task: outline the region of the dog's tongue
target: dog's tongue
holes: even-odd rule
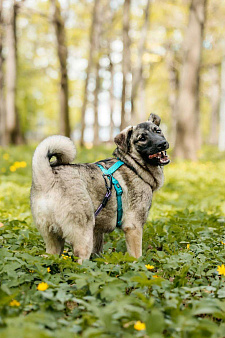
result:
[[[149,155],[149,159],[157,158],[160,164],[164,165],[169,163],[170,161],[168,156],[166,152],[167,151],[163,151],[152,155]]]
[[[161,157],[161,152],[158,152],[158,153],[151,155],[149,155],[149,159],[151,159],[157,157]]]

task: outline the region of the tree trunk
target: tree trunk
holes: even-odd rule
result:
[[[225,57],[224,57],[222,62],[221,75],[221,93],[220,112],[220,119],[219,140],[219,150],[221,151],[225,151]]]
[[[178,93],[179,83],[179,73],[176,67],[175,61],[175,57],[174,52],[169,49],[167,53],[167,55],[166,59],[169,75],[169,82],[170,86],[169,95],[169,100],[171,111],[171,123],[170,140],[170,144],[174,145],[176,137],[176,133],[177,115],[177,111],[176,106]]]
[[[2,0],[0,0],[0,145],[5,146],[6,144],[6,118],[5,111],[4,92],[4,82],[3,63],[4,61],[2,52],[3,46],[3,27],[4,21],[3,23],[2,6]]]
[[[142,73],[143,65],[142,60],[146,41],[147,37],[149,21],[150,4],[150,0],[147,0],[146,9],[145,7],[144,15],[145,13],[144,22],[141,30],[141,34],[138,46],[138,56],[137,63],[132,75],[132,84],[131,105],[131,124],[136,124],[137,117],[137,113],[135,107],[135,102],[138,92],[139,86],[140,84],[144,85],[144,80],[142,80]]]
[[[123,55],[122,66],[123,80],[122,91],[121,112],[121,121],[120,130],[123,130],[126,126],[126,108],[125,108],[127,96],[127,77],[130,70],[130,48],[129,29],[130,9],[130,0],[126,0],[124,1],[123,14]]]
[[[6,126],[7,130],[6,135],[7,143],[18,144],[23,142],[23,138],[21,133],[19,117],[18,112],[16,106],[16,92],[17,70],[17,49],[16,26],[17,11],[18,9],[15,0],[11,2],[10,7],[8,11],[8,16],[6,34],[7,55],[6,62]]]
[[[91,71],[94,61],[94,54],[96,42],[96,28],[97,22],[100,3],[100,1],[99,0],[95,0],[94,5],[92,17],[92,22],[90,32],[89,53],[88,61],[88,65],[86,73],[86,79],[84,89],[83,102],[81,114],[81,133],[80,144],[83,148],[84,144],[84,140],[85,124],[85,117],[88,100],[87,98],[88,94],[88,85]]]
[[[200,128],[199,127],[200,122],[199,119],[198,98],[199,94],[199,73],[201,58],[201,54],[205,20],[206,4],[208,0],[192,0],[190,10],[189,20],[184,43],[184,59],[182,67],[177,104],[177,115],[176,138],[174,152],[175,157],[194,160],[197,160],[197,153]]]
[[[110,60],[110,72],[111,76],[110,93],[110,139],[109,137],[110,142],[113,142],[114,136],[113,138],[114,128],[113,114],[114,112],[114,99],[115,101],[114,94],[114,66],[112,62],[112,60]]]
[[[60,127],[59,129],[61,134],[65,136],[70,137],[70,133],[69,110],[68,99],[69,93],[68,84],[67,63],[67,59],[68,53],[66,44],[65,29],[64,21],[61,14],[60,4],[59,4],[58,0],[51,0],[53,9],[53,22],[55,30],[57,41],[57,48],[58,56],[60,64],[60,72],[61,76],[60,85]]]
[[[146,115],[145,100],[145,79],[141,75],[140,81],[138,93],[138,99],[139,105],[138,110],[139,114],[137,114],[138,119],[139,123],[145,121],[147,117]]]
[[[210,87],[211,111],[210,132],[209,137],[209,143],[213,145],[217,145],[218,143],[218,121],[219,115],[220,95],[219,70],[217,66],[213,66],[211,70],[210,69],[212,86]]]
[[[95,85],[94,96],[94,138],[93,142],[94,146],[99,145],[99,130],[98,113],[98,97],[100,85],[99,68],[99,62],[97,62],[96,67]]]

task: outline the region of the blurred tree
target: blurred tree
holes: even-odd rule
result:
[[[122,90],[121,111],[121,121],[120,130],[122,130],[126,127],[127,123],[126,118],[126,113],[127,91],[127,85],[129,73],[131,72],[130,50],[130,40],[129,36],[130,18],[130,6],[131,2],[130,0],[126,0],[124,1],[123,12],[123,54],[122,65],[123,81]]]
[[[60,118],[60,134],[70,137],[70,133],[69,110],[68,99],[69,93],[68,85],[67,62],[67,58],[68,54],[65,34],[65,26],[63,18],[61,14],[60,4],[59,4],[58,0],[51,0],[53,11],[53,22],[55,30],[57,42],[57,48],[58,56],[60,64]]]
[[[222,62],[221,75],[221,93],[220,112],[220,121],[219,138],[219,150],[221,151],[225,151],[225,57],[224,57]]]
[[[6,59],[6,135],[7,143],[18,144],[23,142],[23,137],[21,133],[19,116],[16,104],[17,80],[17,25],[17,15],[19,6],[15,0],[11,0],[9,4],[8,14],[7,18],[6,37],[7,56]]]
[[[3,0],[0,0],[0,145],[5,146],[6,144],[6,119],[5,110],[4,91],[4,79],[3,64],[4,60],[3,55],[3,27],[4,23],[2,9]]]
[[[96,67],[95,72],[95,80],[94,99],[94,136],[93,143],[95,146],[99,144],[99,131],[98,112],[99,107],[98,102],[98,98],[100,87],[100,78],[99,74],[100,68],[98,57],[97,58],[95,61],[96,62],[95,67]]]
[[[184,158],[193,160],[197,160],[197,151],[199,147],[200,121],[199,116],[199,75],[204,28],[205,22],[205,16],[207,0],[192,0],[190,8],[189,21],[184,42],[184,58],[181,73],[177,106],[177,114],[176,137],[174,153],[175,157]]]
[[[99,100],[98,98],[100,90],[100,63],[99,65],[101,54],[101,43],[100,43],[103,38],[102,35],[102,31],[103,27],[102,27],[104,15],[104,10],[103,1],[101,1],[97,7],[95,19],[95,24],[94,31],[95,29],[94,42],[94,47],[93,52],[92,50],[94,60],[93,61],[93,65],[95,69],[95,79],[94,100],[94,108],[93,106],[94,114],[94,136],[93,143],[96,147],[100,142],[99,137],[99,104]]]
[[[168,97],[171,110],[171,121],[170,140],[170,144],[174,145],[176,137],[177,114],[176,103],[177,105],[177,99],[179,84],[179,68],[177,60],[176,52],[173,49],[171,45],[170,44],[167,48],[166,61],[168,69],[169,85],[169,90]]]
[[[94,60],[94,52],[96,48],[96,41],[98,37],[97,38],[96,29],[98,14],[99,13],[100,1],[98,0],[94,0],[94,5],[92,15],[92,23],[90,29],[89,53],[87,70],[86,71],[86,77],[84,89],[83,102],[81,114],[81,130],[80,145],[84,147],[84,142],[85,122],[85,118],[88,99],[88,85],[93,64]]]
[[[209,143],[213,145],[218,145],[218,128],[219,116],[220,96],[220,84],[219,69],[218,65],[215,64],[210,67],[211,83],[210,97],[211,105],[211,111],[210,124]]]
[[[109,55],[110,63],[110,133],[109,138],[110,142],[113,142],[114,136],[113,138],[114,127],[114,123],[113,116],[115,103],[114,90],[114,65]]]
[[[109,98],[110,117],[109,132],[109,140],[112,144],[114,140],[114,130],[115,126],[114,121],[115,99],[114,90],[115,92],[114,82],[114,78],[116,73],[115,68],[115,66],[113,60],[113,54],[112,45],[115,37],[114,34],[114,23],[116,18],[115,13],[115,11],[111,9],[110,2],[108,2],[107,15],[107,20],[109,24],[108,28],[106,29],[108,30],[106,40],[107,52],[106,50],[108,60],[109,60],[108,70],[110,73],[110,77]],[[109,27],[111,28],[109,32]]]
[[[147,0],[146,8],[145,8],[143,12],[144,14],[143,27],[142,25],[140,37],[138,45],[138,55],[136,64],[133,68],[132,75],[132,83],[131,104],[131,124],[137,123],[138,116],[136,111],[135,102],[138,93],[139,85],[142,92],[143,94],[144,88],[144,81],[142,71],[143,73],[143,55],[145,50],[145,46],[148,32],[149,19],[150,11],[150,0]]]

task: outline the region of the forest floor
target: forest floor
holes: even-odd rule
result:
[[[137,261],[126,253],[123,231],[117,230],[105,237],[104,253],[102,257],[96,257],[80,266],[73,259],[71,249],[68,245],[62,257],[48,256],[46,259],[44,243],[32,220],[29,203],[29,193],[31,182],[31,159],[34,148],[23,146],[0,150],[0,338],[91,337],[149,337],[153,338],[168,337],[225,337],[225,267],[218,270],[218,266],[225,264],[225,177],[224,172],[225,158],[209,149],[202,154],[200,162],[175,162],[165,167],[165,183],[159,192],[155,193],[148,221],[144,229],[143,256]],[[97,149],[78,151],[77,161],[92,162],[111,155],[111,149],[101,147]]]

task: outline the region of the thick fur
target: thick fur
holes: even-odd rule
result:
[[[112,190],[112,196],[107,205],[95,219],[94,213],[106,193],[104,180],[100,169],[95,163],[83,164],[69,164],[73,161],[76,152],[71,140],[62,136],[51,136],[44,140],[37,148],[34,154],[32,166],[33,172],[33,179],[31,191],[31,207],[34,220],[46,244],[46,252],[52,254],[59,254],[63,251],[64,241],[71,243],[74,255],[79,258],[79,262],[90,257],[91,253],[98,253],[102,251],[104,233],[113,231],[116,227],[117,211],[117,203],[115,189]],[[114,177],[118,180],[123,190],[122,200],[123,210],[122,229],[125,233],[126,242],[128,251],[131,255],[138,258],[142,253],[142,232],[143,226],[146,221],[151,204],[153,192],[163,185],[163,169],[159,166],[153,165],[145,159],[146,149],[154,149],[155,143],[150,147],[149,143],[143,148],[139,142],[140,134],[144,132],[150,135],[148,141],[152,138],[152,143],[165,140],[163,134],[160,140],[153,130],[157,125],[150,121],[133,127],[128,127],[115,138],[117,147],[114,152],[115,158],[108,159],[100,162],[106,169],[115,163],[117,157],[126,163],[114,173]],[[56,162],[49,162],[52,156],[56,157]]]

